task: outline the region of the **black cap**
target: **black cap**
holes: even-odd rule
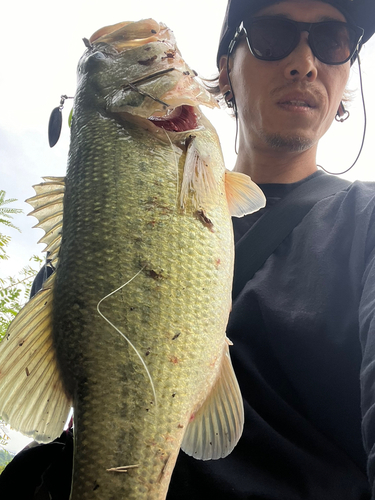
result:
[[[253,15],[260,10],[281,0],[229,0],[220,37],[219,47],[217,57],[217,65],[219,66],[220,57],[228,52],[228,46],[234,35],[237,28],[245,16],[248,17]],[[322,0],[331,4],[343,13],[347,20],[364,29],[364,34],[361,43],[365,43],[375,33],[375,0]]]

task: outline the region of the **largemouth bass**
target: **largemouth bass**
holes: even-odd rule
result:
[[[225,170],[217,134],[198,106],[217,104],[181,57],[170,29],[150,19],[135,23],[123,23],[100,30],[85,42],[87,48],[79,63],[71,132],[71,141],[66,178],[46,178],[29,201],[46,235],[42,238],[56,271],[12,323],[0,352],[0,415],[16,429],[44,443],[60,435],[72,404],[74,408],[75,448],[71,499],[134,500],[165,498],[179,448],[199,459],[216,459],[229,454],[241,436],[243,424],[242,399],[229,357],[229,343],[225,331],[230,310],[233,263],[233,243],[231,215],[241,216],[260,208],[266,202],[260,189],[246,176]]]

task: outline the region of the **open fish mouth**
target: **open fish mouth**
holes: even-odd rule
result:
[[[198,128],[198,117],[194,107],[187,105],[182,105],[177,107],[171,112],[163,116],[151,116],[147,119],[150,121],[157,127],[161,128],[167,131],[176,132],[183,132],[194,129]]]

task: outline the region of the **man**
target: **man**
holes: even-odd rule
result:
[[[172,479],[168,500],[239,499],[266,500],[363,500],[375,497],[375,184],[355,183],[317,202],[235,296],[227,333],[232,342],[231,356],[244,398],[245,426],[243,436],[232,454],[225,459],[201,463],[181,453]],[[220,89],[237,114],[239,126],[239,148],[235,170],[248,174],[265,192],[268,206],[258,213],[233,221],[237,245],[256,220],[261,225],[263,216],[287,194],[318,177],[328,178],[316,165],[317,144],[336,116],[343,117],[342,99],[359,38],[357,25],[364,28],[363,42],[375,32],[375,2],[359,0],[287,0],[279,2],[264,0],[230,0],[226,14],[218,55]],[[249,256],[251,247],[260,243],[253,240],[248,245]],[[237,264],[237,280],[243,270]]]

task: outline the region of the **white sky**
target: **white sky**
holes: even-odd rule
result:
[[[0,95],[0,188],[6,191],[7,198],[16,198],[20,200],[11,206],[22,208],[26,215],[32,208],[22,201],[34,195],[33,185],[41,182],[41,176],[64,176],[69,141],[68,116],[72,101],[67,101],[63,114],[63,128],[60,140],[52,150],[48,145],[47,128],[50,112],[58,105],[62,94],[73,96],[75,92],[77,63],[85,48],[82,39],[105,25],[151,17],[166,24],[173,29],[181,52],[188,64],[202,76],[209,77],[216,73],[216,49],[227,0],[155,0],[94,2],[90,0],[65,0],[61,3],[44,0],[6,2],[0,21],[2,41]],[[350,108],[351,118],[344,124],[335,123],[321,143],[317,162],[326,168],[339,171],[350,166],[358,152],[363,132],[363,115],[360,97],[357,65],[353,67],[350,88],[356,91]],[[375,99],[373,89],[375,78],[375,39],[362,49],[362,63],[365,95],[368,115],[368,131],[364,150],[358,163],[346,177],[350,179],[375,180],[374,155],[375,120]],[[11,257],[8,262],[0,261],[0,277],[15,274],[25,265],[32,254],[40,254],[44,245],[36,245],[44,232],[31,228],[37,221],[32,217],[18,214],[13,221],[23,232],[0,229],[13,237],[8,251]],[[221,110],[207,111],[207,115],[216,127],[222,143],[227,167],[232,168],[235,160],[234,145],[234,120]]]

